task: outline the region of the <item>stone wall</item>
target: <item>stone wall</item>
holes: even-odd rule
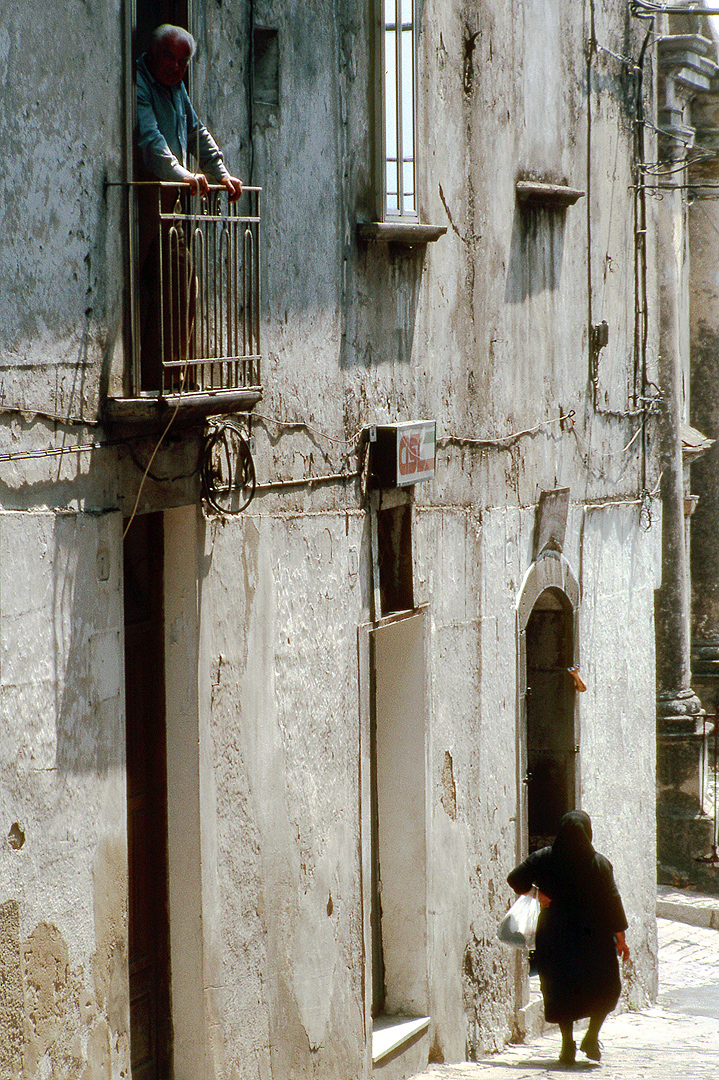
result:
[[[120,515],[36,514],[0,514],[0,709],[3,719],[1,792],[4,843],[0,848],[3,888],[3,983],[6,995],[4,1052],[7,1076],[78,1075],[88,1063],[91,1076],[119,1075],[128,1053],[129,1021],[127,994],[127,855],[124,763],[121,568],[118,552]]]

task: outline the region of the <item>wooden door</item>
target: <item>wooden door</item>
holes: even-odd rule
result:
[[[167,852],[167,788],[164,671],[163,586],[163,528],[162,513],[135,517],[125,540],[124,563],[125,652],[129,887],[129,953],[132,1080],[167,1080],[170,1074],[171,1042],[169,975],[169,938]]]

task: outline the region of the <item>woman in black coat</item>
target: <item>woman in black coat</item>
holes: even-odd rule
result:
[[[592,1060],[600,1061],[598,1034],[605,1017],[616,1005],[620,991],[618,955],[625,961],[630,956],[624,933],[628,925],[610,862],[593,848],[590,817],[582,811],[571,811],[562,817],[554,843],[531,854],[507,876],[508,883],[518,893],[526,893],[536,886],[541,907],[536,936],[535,961],[540,980],[546,1021],[559,1024],[562,1035],[561,1063],[573,1063],[577,1047],[573,1039],[573,1022],[589,1016],[589,1026],[580,1048]]]

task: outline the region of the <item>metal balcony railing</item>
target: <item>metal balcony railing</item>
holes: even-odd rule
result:
[[[233,390],[260,386],[260,188],[247,186],[238,202],[232,204],[224,187],[211,185],[208,197],[192,196],[187,185],[152,182],[133,185],[134,251],[131,289],[132,353],[131,394],[134,398]]]

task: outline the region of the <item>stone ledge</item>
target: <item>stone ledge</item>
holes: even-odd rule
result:
[[[583,190],[572,188],[567,185],[525,180],[518,180],[516,184],[516,195],[519,202],[524,205],[535,206],[542,206],[552,209],[562,209],[572,205],[586,194]]]
[[[411,247],[435,242],[447,233],[447,226],[436,226],[415,222],[390,221],[386,222],[361,222],[357,224],[357,238],[366,242],[404,245]]]
[[[544,1017],[543,1002],[541,996],[533,998],[524,1006],[518,1010],[517,1015],[518,1034],[521,1042],[528,1043],[545,1033],[549,1027]]]
[[[687,903],[658,900],[656,910],[657,917],[697,927],[719,930],[719,900],[716,907],[696,907]]]
[[[430,1024],[431,1017],[380,1016],[374,1020],[372,1039],[372,1060],[373,1064],[381,1060],[394,1051],[409,1043],[417,1036],[425,1032]]]
[[[176,427],[201,423],[209,416],[225,415],[250,412],[263,397],[262,387],[257,387],[200,392],[190,391],[180,394],[168,394],[164,396],[144,396],[137,398],[108,398],[102,411],[103,422],[113,433],[134,435],[151,434],[164,428],[171,418]]]

